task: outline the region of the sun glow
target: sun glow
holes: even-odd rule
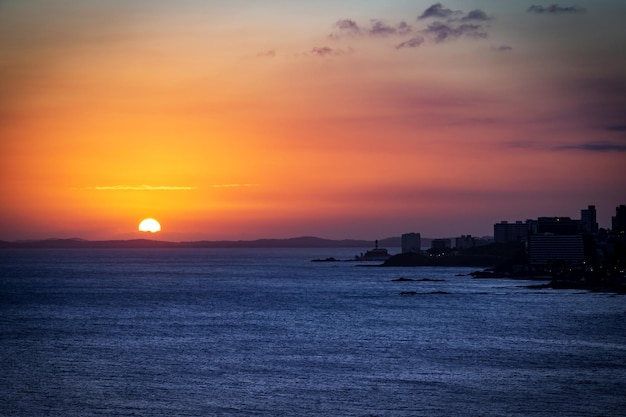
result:
[[[138,230],[142,232],[146,232],[155,233],[161,231],[161,227],[160,223],[156,220],[152,218],[146,218],[140,222],[139,227],[138,225]]]

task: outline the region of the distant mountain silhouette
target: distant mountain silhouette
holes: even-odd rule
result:
[[[69,248],[179,248],[342,248],[349,247],[368,248],[374,246],[374,241],[349,239],[335,240],[308,236],[283,239],[263,239],[230,241],[226,240],[214,241],[193,241],[173,242],[145,239],[117,240],[91,241],[78,238],[33,240],[21,241],[0,241],[0,248]],[[379,240],[379,246],[399,247],[401,240],[398,236]]]

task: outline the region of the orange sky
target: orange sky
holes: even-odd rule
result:
[[[622,25],[626,6],[617,1],[587,1],[545,10],[483,1],[457,1],[435,6],[430,2],[378,1],[263,2],[263,7],[246,2],[148,1],[64,1],[0,2],[0,240],[58,237],[105,239],[146,237],[135,230],[141,218],[155,217],[163,226],[159,240],[240,239],[310,235],[331,238],[382,238],[414,231],[426,236],[488,235],[494,222],[554,215],[577,217],[588,204],[597,205],[601,226],[608,226],[615,207],[626,202],[625,158],[626,152],[626,59],[614,52],[626,46]]]

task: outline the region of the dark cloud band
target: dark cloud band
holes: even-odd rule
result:
[[[527,10],[528,13],[541,14],[560,14],[577,13],[581,13],[585,12],[585,9],[573,6],[562,6],[555,4],[548,6],[534,5],[530,6]]]

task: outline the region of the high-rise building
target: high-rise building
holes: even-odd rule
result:
[[[580,220],[574,220],[568,217],[539,217],[537,220],[537,228],[536,233],[541,234],[547,233],[557,235],[577,235],[580,231]]]
[[[402,253],[421,253],[421,237],[420,233],[406,233],[401,236]]]
[[[431,248],[436,250],[440,250],[451,249],[451,239],[445,238],[440,238],[438,239],[433,239],[431,242]]]
[[[587,233],[596,234],[598,231],[598,225],[596,215],[596,209],[594,205],[589,205],[587,209],[581,209],[581,228],[583,233]]]
[[[585,254],[583,240],[583,235],[564,235],[542,234],[540,235],[531,235],[529,243],[529,258],[531,265],[553,265],[559,263],[564,263],[572,265],[581,264],[585,261]]]
[[[621,205],[616,208],[616,215],[612,217],[612,230],[615,232],[622,232],[622,233],[626,232],[626,205]]]
[[[474,238],[470,235],[463,235],[455,238],[455,247],[457,250],[466,249],[472,247],[476,245],[476,239]]]
[[[517,221],[514,223],[508,223],[507,221],[503,221],[494,225],[494,239],[495,243],[500,243],[515,242],[519,241],[523,242],[527,241],[528,237],[528,225],[522,221]]]

